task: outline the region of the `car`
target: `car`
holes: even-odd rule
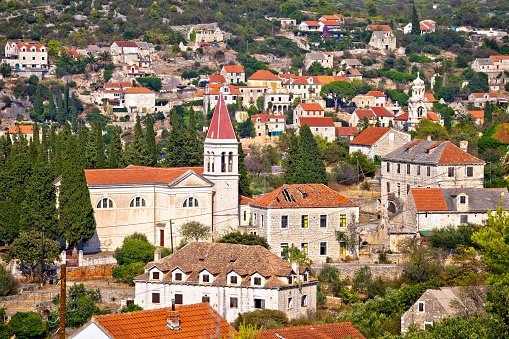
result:
[[[216,43],[212,43],[211,46],[214,47],[218,47],[218,44]]]
[[[203,47],[207,47],[211,45],[207,44],[202,44],[199,46]]]

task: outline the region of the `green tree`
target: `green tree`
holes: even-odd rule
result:
[[[238,133],[241,138],[251,138],[255,137],[255,130],[254,125],[252,120],[249,116],[245,121],[240,123],[237,125],[237,129]]]
[[[242,146],[242,145],[239,141],[238,150],[238,162],[239,184],[239,194],[248,197],[252,198],[252,192],[250,186],[250,181],[245,163],[244,162],[244,152]]]
[[[419,36],[421,34],[419,18],[414,4],[412,14],[412,29],[411,34],[415,36]]]
[[[326,185],[328,182],[324,163],[322,155],[309,127],[306,124],[299,129],[299,155],[297,160],[296,173],[296,179],[297,183],[321,183]]]
[[[62,125],[65,123],[66,117],[66,112],[63,99],[62,96],[62,94],[60,90],[57,90],[57,117],[56,119],[59,124]]]
[[[36,116],[37,119],[43,119],[44,117],[44,107],[42,98],[41,93],[41,89],[42,85],[38,83],[36,93],[34,99],[34,109]]]
[[[220,238],[215,241],[221,243],[243,244],[244,245],[261,245],[267,249],[271,249],[269,245],[266,238],[253,234],[245,234],[238,231],[235,232],[231,232],[226,234]]]
[[[44,117],[48,120],[51,120],[56,121],[57,115],[54,99],[53,93],[51,89],[49,91],[49,97],[48,101],[49,101],[48,111],[48,115]]]
[[[158,159],[155,137],[155,133],[152,118],[150,114],[147,114],[146,121],[146,153],[147,153],[149,157],[149,161],[148,165],[155,167],[157,166],[157,157]]]
[[[11,68],[9,64],[7,63],[1,63],[0,66],[0,75],[1,73],[4,79],[10,77],[11,73]]]
[[[423,247],[418,245],[413,241],[407,249],[408,262],[403,270],[403,278],[408,281],[416,283],[422,283],[437,279],[443,271],[443,267],[440,262],[439,257],[439,253],[436,249]]]
[[[136,304],[129,304],[131,305],[125,306],[121,309],[120,313],[130,313],[128,312],[140,311],[144,309],[140,306]]]
[[[285,184],[293,184],[297,183],[297,179],[296,175],[297,169],[297,165],[299,157],[299,139],[291,129],[287,132],[289,135],[289,141],[286,156],[283,160],[282,164],[283,164],[284,173],[283,174]]]
[[[377,16],[378,14],[378,10],[376,4],[373,0],[367,0],[369,1],[365,1],[364,5],[366,10],[367,10],[369,16]]]
[[[167,139],[167,150],[166,154],[167,156],[166,161],[170,167],[180,167],[185,165],[186,161],[185,142],[186,144],[184,133],[180,126],[178,114],[176,109],[174,108],[171,114],[171,123],[172,129]]]
[[[462,225],[457,227],[449,226],[446,228],[442,228],[434,232],[430,239],[430,242],[432,246],[437,248],[441,248],[445,250],[455,250],[459,246],[465,246],[469,247],[474,245],[471,238],[475,230],[480,227],[472,224],[467,225]]]
[[[124,168],[126,165],[125,158],[119,133],[117,129],[114,129],[112,139],[110,145],[110,151],[108,157],[108,168]]]
[[[93,124],[94,144],[94,169],[101,169],[106,168],[105,149],[104,142],[101,125],[99,121],[95,121]]]
[[[425,139],[429,136],[431,136],[431,139],[436,141],[439,140],[448,140],[449,136],[446,128],[438,123],[435,123],[429,120],[424,118],[415,127],[415,131],[411,132],[414,138]]]
[[[116,278],[117,282],[124,282],[134,286],[134,281],[133,281],[135,277],[144,273],[144,269],[145,263],[143,262],[134,262],[122,265],[115,267],[112,271],[112,277]]]
[[[8,329],[16,338],[21,339],[40,339],[44,338],[46,331],[46,326],[43,322],[41,316],[34,312],[18,312],[14,314],[8,324]]]
[[[196,119],[194,109],[191,107],[189,111],[188,139],[187,146],[187,166],[194,167],[203,165],[203,145],[197,132]]]
[[[77,145],[75,137],[69,134],[65,141],[65,149],[62,174],[62,178],[60,182],[59,205],[58,209],[59,215],[59,231],[60,239],[67,242],[71,246],[87,241],[94,235],[96,226],[94,215],[94,211],[90,200],[90,196],[82,163],[77,154]],[[70,130],[70,126],[67,123],[66,128]]]
[[[197,221],[190,221],[185,223],[180,226],[180,234],[183,238],[185,242],[195,241],[206,240],[210,235],[210,227],[203,224]]]
[[[320,95],[325,98],[331,97],[334,101],[335,106],[335,110],[337,113],[339,101],[344,101],[342,102],[348,101],[354,97],[356,93],[356,87],[352,84],[348,82],[342,81],[334,81],[322,87]]]
[[[149,162],[149,157],[146,151],[146,148],[144,144],[144,137],[140,118],[137,114],[136,121],[134,131],[134,139],[128,150],[129,156],[129,160],[130,164],[135,165],[146,166]]]
[[[150,243],[145,235],[140,233],[136,232],[124,238],[123,242],[121,247],[116,249],[114,256],[117,261],[119,265],[128,265],[133,263],[137,263],[141,262],[145,264],[153,260],[154,256],[155,246]]]
[[[484,121],[486,124],[490,124],[492,122],[493,114],[493,106],[491,102],[490,101],[486,101],[484,109]]]
[[[293,262],[298,262],[300,267],[301,266],[305,266],[311,268],[311,260],[307,255],[307,254],[303,252],[293,244],[290,245],[292,246],[285,246],[281,252],[281,257],[283,258],[287,258],[288,261]]]
[[[237,329],[241,324],[254,326],[257,328],[264,329],[267,323],[273,323],[277,324],[277,327],[287,327],[290,323],[285,313],[281,311],[277,310],[267,309],[260,309],[251,312],[247,312],[240,314],[235,321],[233,326]]]
[[[17,285],[16,281],[10,272],[6,270],[6,268],[2,265],[0,265],[0,296],[6,296],[10,294],[15,292]],[[1,330],[0,333],[0,338],[2,338],[1,334]],[[0,316],[1,318],[1,313]]]

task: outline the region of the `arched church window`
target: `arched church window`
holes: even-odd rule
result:
[[[133,198],[130,203],[130,207],[145,207],[146,205],[146,199],[142,197],[138,196],[138,197]]]
[[[206,160],[207,166],[207,172],[210,172],[210,152],[207,152]]]
[[[229,152],[228,163],[228,172],[233,172],[233,152]]]
[[[215,172],[215,161],[214,152],[211,152],[211,172]]]
[[[423,107],[419,107],[418,110],[418,116],[420,119],[423,115],[423,111],[424,109]]]
[[[99,200],[96,206],[97,209],[100,209],[113,208],[114,206],[113,200],[110,198],[104,197]]]
[[[193,197],[189,197],[184,200],[183,207],[186,208],[199,207],[199,202],[197,198]]]
[[[223,152],[221,154],[221,172],[226,172],[226,154],[227,153]]]

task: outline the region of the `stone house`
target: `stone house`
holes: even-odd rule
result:
[[[344,23],[345,21],[345,17],[341,14],[336,14],[332,15],[324,15],[320,17],[318,21],[320,22],[331,21],[329,20],[335,21],[339,21],[337,22]]]
[[[509,69],[509,56],[505,55],[497,55],[495,56],[491,56],[488,58],[478,58],[471,63],[471,68],[476,72],[482,72],[488,74],[489,79],[496,77],[502,72]]]
[[[269,89],[267,86],[239,86],[235,88],[241,93],[242,103],[247,106],[256,105],[257,100],[260,96],[264,97],[263,96],[268,93]]]
[[[282,250],[286,247],[293,245],[308,255],[313,262],[325,262],[327,256],[337,261],[341,257],[353,254],[344,241],[338,240],[338,232],[349,233],[359,220],[359,206],[323,184],[296,184],[290,185],[286,184],[272,192],[267,194],[251,203],[252,226],[258,228],[258,234],[266,238],[273,253],[280,256]]]
[[[93,316],[91,320],[77,331],[69,336],[70,339],[116,339],[137,338],[141,339],[152,338],[178,339],[182,338],[199,339],[206,337],[215,338],[226,338],[231,334],[237,335],[236,330],[207,303],[200,303],[191,305],[180,305],[176,307],[169,307],[152,310],[144,310],[125,313],[118,313]]]
[[[263,70],[259,70],[247,79],[247,85],[256,87],[260,86],[268,88],[270,93],[282,93],[282,79],[277,76],[269,71]]]
[[[390,111],[383,107],[372,107],[366,110],[357,109],[353,112],[348,121],[350,126],[355,127],[358,125],[359,121],[363,121],[364,117],[368,117],[369,124],[375,125],[378,121],[381,127],[386,127],[390,126],[390,122],[394,120],[394,114]]]
[[[468,113],[466,114],[470,114],[475,120],[476,125],[482,125],[484,122],[484,110],[470,110],[466,112]]]
[[[47,70],[49,67],[47,46],[33,42],[22,42],[21,39],[16,42],[12,41],[7,42],[5,46],[4,56],[1,60],[2,63],[7,63],[16,70],[37,69],[43,69]]]
[[[493,93],[471,93],[468,97],[468,101],[472,103],[473,103],[474,106],[484,108],[487,101],[489,101],[493,104],[497,102],[497,94]]]
[[[410,134],[387,127],[368,127],[349,142],[349,153],[360,151],[372,159],[376,156],[382,157],[383,156],[390,153],[395,150],[410,142],[411,138]]]
[[[324,110],[320,104],[316,103],[300,103],[294,110],[293,114],[294,116],[294,128],[298,128],[299,124],[298,120],[302,117],[324,117]]]
[[[362,80],[363,77],[361,72],[359,70],[352,68],[341,71],[340,72],[339,74],[346,77],[348,81],[358,80]]]
[[[320,26],[319,22],[315,21],[303,21],[298,25],[299,30],[304,31],[320,31]]]
[[[370,24],[369,24],[366,29],[369,30],[373,31],[377,31],[392,32],[392,29],[390,25],[371,24]]]
[[[357,127],[336,127],[336,136],[342,141],[344,141],[348,142],[354,139],[355,135],[359,132]]]
[[[292,104],[292,95],[289,93],[264,93],[264,109],[268,112],[270,107],[270,113],[277,114],[286,114],[288,110]],[[242,86],[237,87],[240,89]]]
[[[135,278],[135,303],[147,310],[171,306],[173,299],[176,305],[185,305],[206,302],[222,317],[231,323],[237,318],[239,313],[251,312],[257,309],[268,309],[279,310],[285,313],[289,319],[296,319],[316,310],[316,287],[318,280],[310,276],[308,268],[286,262],[258,244],[254,246],[222,243],[203,243],[193,242],[171,255],[145,265],[145,273]]]
[[[123,90],[124,103],[124,107],[128,109],[128,113],[134,114],[137,113],[141,115],[146,115],[147,113],[151,113],[155,111],[155,93],[147,88],[143,87],[133,87]]]
[[[224,40],[224,33],[217,25],[216,23],[211,26],[202,25],[194,27],[189,30],[187,38],[191,41],[191,35],[194,31],[196,35],[194,42],[198,45],[203,43],[220,42]]]
[[[392,31],[375,31],[372,35],[371,39],[369,43],[369,46],[375,49],[386,51],[391,51],[396,49],[396,38]]]
[[[509,195],[507,188],[411,188],[404,206],[403,223],[409,226],[415,226],[418,231],[432,231],[449,226],[457,226],[469,223],[482,224],[488,219],[488,211],[495,211],[501,204],[504,210],[509,210],[509,202],[507,199]]]
[[[291,93],[295,96],[300,96],[302,101],[306,101],[311,98],[321,98],[320,93],[322,86],[334,81],[348,81],[347,76],[296,76],[292,74],[279,74],[279,78],[284,79],[283,86],[284,92]]]
[[[333,54],[328,52],[313,52],[311,53],[306,53],[305,62],[304,60],[305,67],[306,69],[310,67],[315,62],[319,63],[322,67],[327,68],[332,68],[333,66]]]
[[[385,107],[387,104],[387,96],[383,92],[377,91],[369,91],[368,93],[355,96],[352,100],[355,104],[355,106],[359,108],[380,107]]]
[[[298,133],[301,127],[306,124],[309,126],[313,135],[324,139],[329,142],[335,141],[336,137],[336,130],[334,122],[331,117],[301,117],[296,121],[298,121],[296,131]]]
[[[318,29],[323,32],[325,29],[326,28],[330,31],[338,31],[342,29],[342,27],[341,23],[336,20],[322,20],[324,21],[319,21],[320,28]]]
[[[362,63],[357,59],[344,59],[340,62],[340,66],[341,66],[348,69],[350,68],[354,68],[361,67],[362,65]]]
[[[252,115],[251,118],[253,122],[256,136],[265,136],[269,137],[278,136],[282,134],[286,129],[286,115],[278,115],[260,114]]]
[[[129,64],[138,60],[140,56],[140,49],[135,41],[115,41],[110,47],[110,49],[113,63],[124,63]]]
[[[484,181],[484,161],[466,153],[467,146],[466,142],[462,142],[462,148],[458,147],[449,141],[436,141],[415,139],[402,147],[382,157],[381,162],[381,196],[382,212],[386,209],[395,211],[395,202],[405,203],[411,188],[415,187],[436,188],[454,188],[458,187],[471,188],[482,188]]]
[[[226,82],[232,84],[245,83],[245,72],[242,66],[243,65],[224,65],[221,70],[220,74],[223,75],[226,80]]]
[[[432,20],[424,20],[419,23],[420,25],[420,33],[423,34],[428,33],[435,32],[436,28],[435,27],[435,22]],[[412,29],[412,23],[408,23],[403,30],[405,35],[411,33]]]
[[[13,138],[17,138],[23,136],[26,140],[31,141],[33,140],[34,134],[34,126],[32,125],[16,125],[4,131],[0,131],[0,135],[4,135],[4,136],[8,134]],[[39,128],[39,140],[42,140],[42,130],[43,129]]]
[[[227,105],[236,103],[242,93],[234,86],[226,84],[211,84],[206,86],[205,90],[201,91],[193,96],[198,97],[203,96],[203,111],[205,115],[208,113],[209,108],[214,109],[217,105],[219,101],[221,96]]]

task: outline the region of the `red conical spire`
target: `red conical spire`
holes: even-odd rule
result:
[[[223,96],[220,92],[218,102],[216,106],[208,132],[207,139],[232,139],[236,140],[236,138],[227,109],[226,105],[223,98]]]

